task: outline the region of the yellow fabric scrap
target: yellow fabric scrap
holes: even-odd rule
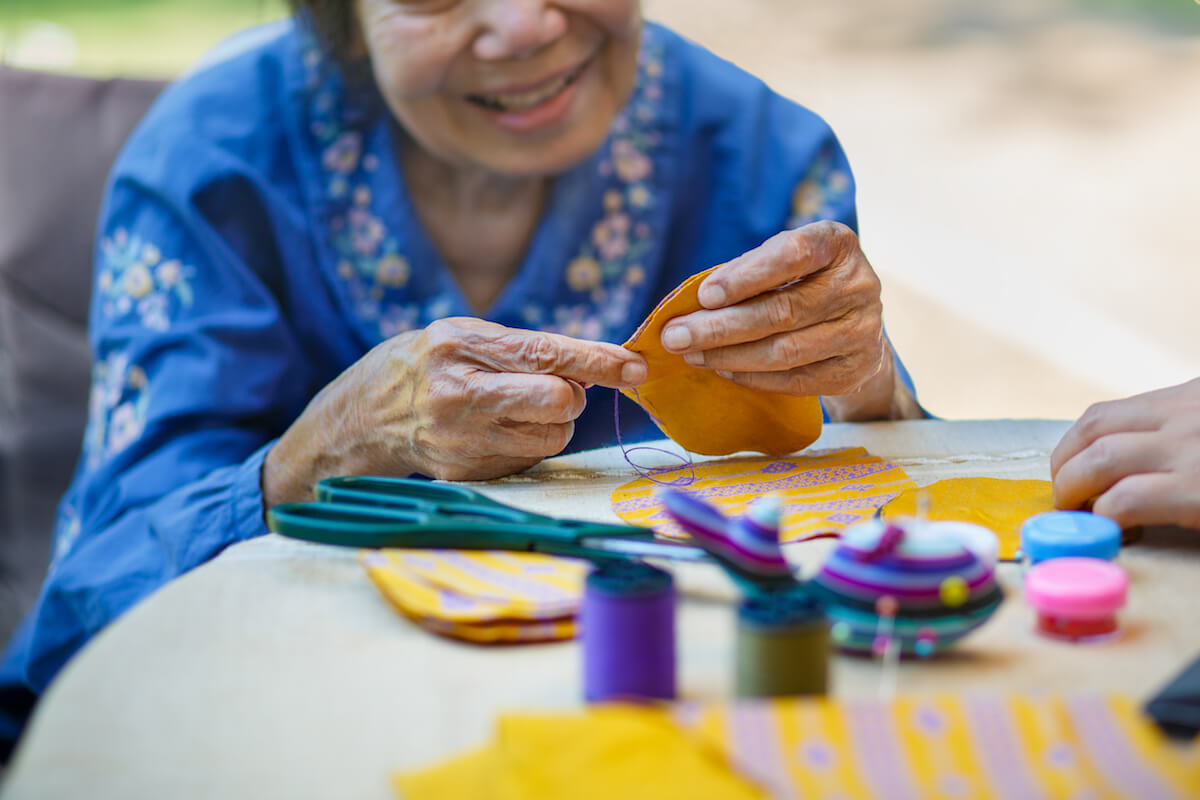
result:
[[[724,455],[740,451],[753,451],[775,455],[789,453],[807,446],[819,437],[822,425],[822,413],[818,398],[759,391],[740,386],[717,375],[713,370],[690,365],[680,355],[667,352],[660,341],[663,328],[670,319],[701,310],[698,298],[699,285],[714,268],[690,277],[664,298],[623,346],[644,356],[648,365],[648,380],[634,389],[621,389],[622,393],[644,408],[667,436],[689,451],[710,455]]]
[[[766,795],[731,770],[720,750],[675,724],[667,712],[659,709],[614,705],[593,707],[579,714],[515,714],[500,718],[495,742],[486,748],[432,770],[394,776],[394,786],[403,800],[462,800],[469,798],[504,800],[547,800],[566,797],[575,800],[656,800],[685,797],[691,800],[758,800]]]
[[[783,502],[780,535],[781,542],[802,540],[815,534],[839,531],[849,525],[871,518],[878,508],[914,484],[901,467],[871,455],[862,447],[828,450],[814,450],[780,458],[738,457],[694,464],[694,480],[676,487],[718,507],[726,516],[743,514],[749,503],[763,494],[778,494]],[[687,536],[669,516],[655,493],[662,482],[677,481],[682,484],[693,476],[692,466],[666,471],[655,471],[650,478],[640,478],[618,487],[610,497],[615,513],[630,524],[654,528],[659,534],[679,538]]]
[[[955,478],[938,481],[928,486],[905,491],[885,506],[882,512],[883,518],[917,515],[923,494],[927,500],[926,518],[933,520],[965,521],[981,525],[993,531],[999,539],[999,559],[1012,560],[1020,548],[1020,529],[1023,522],[1033,515],[1054,510],[1051,482],[1043,480],[1020,480],[977,477],[973,478]]]
[[[902,697],[890,702],[799,698],[717,704],[677,704],[669,710],[617,705],[564,715],[510,715],[501,719],[495,741],[483,749],[434,769],[394,776],[394,787],[403,800],[538,800],[556,798],[595,800],[658,798],[840,797],[844,800],[880,800],[897,797],[994,799],[1020,797],[1184,800],[1200,796],[1200,760],[1195,752],[1175,750],[1129,698],[1105,695],[942,695]]]
[[[576,618],[588,565],[577,560],[534,554],[482,551],[379,550],[362,552],[361,560],[372,582],[395,608],[418,624],[440,635],[478,643],[549,641],[572,638],[576,631]]]

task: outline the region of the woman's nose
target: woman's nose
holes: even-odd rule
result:
[[[474,42],[475,55],[482,60],[499,60],[525,57],[537,51],[561,37],[566,30],[567,24],[565,13],[556,4],[540,0],[492,0],[482,4],[485,9],[484,31]]]

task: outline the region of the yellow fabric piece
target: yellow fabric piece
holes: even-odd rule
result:
[[[848,525],[871,518],[878,508],[915,484],[899,466],[886,462],[860,447],[829,450],[813,450],[782,458],[738,457],[694,464],[694,481],[676,487],[720,508],[727,516],[743,514],[749,502],[764,494],[775,493],[783,498],[780,538],[783,542],[797,541],[819,533],[840,531]],[[657,471],[649,478],[640,478],[618,487],[610,497],[615,513],[630,524],[654,528],[659,534],[679,538],[687,536],[669,516],[655,494],[661,483],[692,478],[693,468],[687,467],[668,471]]]
[[[479,551],[380,550],[363,552],[360,559],[373,583],[399,612],[437,634],[479,643],[547,641],[572,638],[576,631],[575,619],[588,566],[578,560],[531,554]]]
[[[699,284],[713,270],[709,269],[688,279],[664,298],[623,346],[643,355],[648,364],[648,380],[634,389],[621,389],[622,393],[643,407],[667,436],[689,451],[710,455],[724,455],[740,451],[754,451],[776,455],[794,452],[818,439],[822,424],[822,413],[818,398],[757,391],[737,385],[715,374],[713,370],[691,366],[679,355],[668,353],[661,344],[661,332],[669,319],[701,310],[698,295]]]
[[[510,715],[501,720],[494,744],[439,768],[394,777],[395,790],[406,800],[570,798],[574,799],[707,798],[775,797],[838,797],[847,800],[879,800],[896,797],[997,799],[1017,797],[1094,798],[1098,800],[1143,797],[1183,800],[1200,796],[1200,760],[1195,752],[1175,750],[1129,698],[1103,695],[988,695],[903,697],[891,702],[799,698],[719,704],[678,704],[668,711],[620,705],[564,715]]]
[[[1054,510],[1051,482],[1042,480],[1014,480],[982,477],[978,478],[955,478],[938,481],[928,486],[909,490],[901,494],[884,507],[882,514],[884,518],[917,515],[921,495],[927,496],[928,504],[926,515],[928,519],[972,522],[988,528],[997,534],[999,541],[999,559],[1012,560],[1020,548],[1020,527],[1025,520],[1036,514]]]
[[[664,710],[617,705],[594,707],[575,715],[508,715],[499,720],[496,740],[490,747],[428,771],[394,776],[394,785],[400,797],[410,800],[461,800],[467,798],[506,800],[661,800],[666,797],[693,800],[758,800],[766,795],[730,769],[721,752],[678,726]]]

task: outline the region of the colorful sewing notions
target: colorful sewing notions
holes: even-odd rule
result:
[[[698,463],[684,468],[659,470],[618,487],[612,494],[613,511],[628,523],[651,528],[665,536],[680,538],[688,535],[670,515],[655,491],[662,485],[677,482],[691,495],[715,506],[726,516],[742,516],[753,499],[765,494],[779,494],[781,499],[780,540],[785,543],[843,529],[848,525],[872,518],[878,508],[914,484],[901,467],[868,454],[864,447],[808,451],[780,458],[738,457]]]
[[[671,518],[749,591],[765,591],[792,586],[796,583],[779,543],[780,499],[776,496],[766,496],[751,503],[745,514],[726,517],[719,510],[693,495],[682,491],[665,488],[658,495]]]
[[[648,380],[634,389],[621,389],[622,393],[643,407],[668,437],[691,452],[710,455],[724,455],[740,451],[751,451],[773,454],[789,453],[810,445],[821,434],[822,412],[818,398],[759,391],[740,386],[716,374],[713,370],[692,366],[681,355],[670,353],[662,347],[661,336],[665,324],[673,318],[701,310],[698,294],[700,284],[712,269],[691,277],[666,296],[624,344],[626,348],[643,355],[649,367]]]
[[[826,604],[834,645],[846,652],[886,655],[889,644],[894,642],[903,654],[927,657],[945,649],[984,623],[997,608],[1004,597],[995,579],[994,566],[964,544],[959,536],[939,531],[936,523],[872,521],[848,528],[831,555],[809,585]]]

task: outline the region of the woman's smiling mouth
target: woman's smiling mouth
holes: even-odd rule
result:
[[[517,91],[505,91],[483,94],[467,94],[467,100],[489,111],[515,113],[528,111],[546,103],[575,83],[591,62],[590,58],[573,69],[534,88]]]

